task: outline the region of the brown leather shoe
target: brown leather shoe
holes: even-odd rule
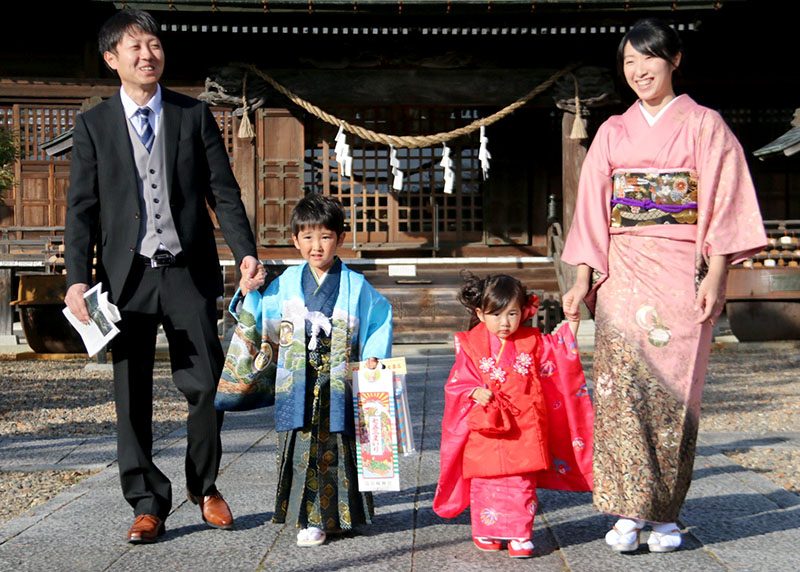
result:
[[[209,495],[197,496],[187,492],[187,497],[192,503],[200,505],[203,521],[212,527],[222,529],[229,529],[233,528],[233,517],[228,504],[224,499],[219,491]]]
[[[129,530],[127,536],[127,542],[134,544],[153,543],[157,538],[165,533],[165,529],[164,522],[156,516],[148,514],[136,515],[133,525]]]

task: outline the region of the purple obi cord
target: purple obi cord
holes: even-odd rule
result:
[[[611,206],[619,204],[634,207],[639,207],[645,209],[656,209],[670,213],[677,213],[685,210],[696,209],[698,208],[698,204],[694,202],[682,204],[660,204],[648,199],[643,201],[624,197],[620,198],[611,198]]]

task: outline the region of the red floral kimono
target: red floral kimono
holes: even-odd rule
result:
[[[522,327],[503,343],[480,323],[470,331],[456,333],[456,360],[445,388],[445,402],[440,453],[440,477],[432,508],[440,517],[453,518],[470,506],[473,536],[507,539],[530,539],[537,500],[536,487],[588,492],[592,485],[592,435],[593,415],[574,336],[567,325],[552,335],[544,335],[536,328]],[[485,409],[469,397],[476,387],[487,387],[495,393],[492,402]]]

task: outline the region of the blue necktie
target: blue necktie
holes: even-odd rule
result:
[[[149,153],[152,148],[155,136],[149,120],[149,115],[151,111],[148,107],[144,107],[137,110],[136,114],[139,118],[140,122],[139,137],[142,143],[148,152]]]

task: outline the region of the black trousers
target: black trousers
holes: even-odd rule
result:
[[[187,436],[188,441],[185,460],[186,484],[188,491],[198,496],[214,493],[221,456],[220,432],[224,415],[214,409],[214,398],[224,359],[217,331],[216,300],[204,298],[193,284],[188,270],[183,267],[150,268],[136,261],[117,304],[121,312],[120,332],[112,342],[118,439],[118,464],[123,493],[136,515],[153,514],[165,520],[171,509],[172,493],[170,480],[154,465],[152,452],[153,372],[158,325],[162,324],[168,341],[173,380],[188,402]]]

